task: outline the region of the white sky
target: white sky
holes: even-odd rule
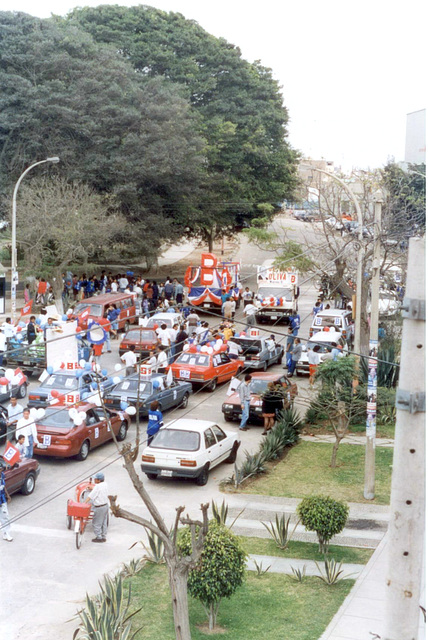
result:
[[[266,0],[256,3],[250,0],[153,0],[145,3],[163,10],[181,12],[186,18],[195,20],[207,31],[240,47],[244,57],[250,61],[260,59],[263,65],[272,68],[274,76],[283,87],[284,102],[290,114],[289,139],[294,147],[316,159],[325,158],[349,170],[353,166],[362,168],[382,166],[392,156],[397,161],[404,160],[406,114],[426,107],[426,34],[427,4],[422,0],[392,1],[388,0]],[[21,11],[41,17],[48,17],[53,13],[64,16],[74,6],[95,6],[102,4],[136,5],[133,0],[87,0],[81,3],[68,0],[0,0],[0,10]]]

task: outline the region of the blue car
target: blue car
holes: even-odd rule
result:
[[[57,393],[52,394],[53,391],[57,392],[62,396],[73,395],[80,394],[80,399],[82,399],[84,393],[94,393],[99,386],[103,397],[114,385],[111,379],[101,374],[91,370],[85,371],[80,377],[76,377],[75,371],[67,371],[60,369],[55,371],[35,390],[30,392],[28,405],[29,407],[42,408],[49,406],[50,402],[57,394]]]

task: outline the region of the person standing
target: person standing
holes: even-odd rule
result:
[[[136,369],[137,357],[135,353],[135,345],[131,344],[128,351],[127,351],[121,356],[121,360],[126,366],[126,375],[129,376],[134,373]]]
[[[30,318],[26,328],[27,330],[27,339],[29,346],[33,343],[36,338],[36,331],[37,333],[36,324],[36,319],[34,315],[33,314]]]
[[[242,296],[244,307],[253,302],[254,295],[247,286],[242,294]]]
[[[302,347],[301,342],[299,338],[295,338],[294,342],[294,346],[292,351],[291,354],[291,358],[290,367],[288,373],[289,377],[293,376],[297,363],[300,360],[302,352]]]
[[[183,301],[184,289],[183,285],[178,279],[175,288],[175,294],[176,302],[178,305],[182,305]]]
[[[23,417],[18,420],[16,426],[16,438],[18,439],[20,434],[22,434],[26,437],[24,443],[26,448],[25,451],[25,458],[32,458],[33,456],[34,444],[38,445],[39,443],[37,435],[37,430],[34,421],[30,416],[30,409],[27,407],[23,409]]]
[[[163,416],[159,408],[159,401],[155,400],[151,402],[148,414],[147,437],[147,444],[149,447],[154,437],[163,425]]]
[[[183,350],[183,347],[185,343],[188,338],[188,335],[185,329],[185,325],[183,324],[182,324],[178,333],[177,332],[175,347],[175,359],[177,359],[181,354]]]
[[[30,285],[28,282],[25,286],[24,293],[24,300],[25,304],[27,304],[29,303],[31,299]]]
[[[10,523],[8,509],[8,503],[11,499],[6,487],[6,480],[4,470],[2,467],[0,477],[0,522],[3,533],[3,539],[9,542],[13,541],[13,538],[10,534]]]
[[[300,315],[296,313],[294,315],[290,316],[290,325],[292,329],[293,335],[295,337],[297,337],[300,327]]]
[[[309,368],[309,383],[312,389],[314,384],[316,372],[317,368],[321,361],[320,354],[319,355],[320,346],[316,344],[313,348],[309,346],[307,351]]]
[[[23,407],[17,402],[17,398],[11,395],[10,402],[7,407],[8,418],[7,429],[7,439],[11,442],[15,434],[17,423],[23,416]]]
[[[106,542],[106,538],[108,525],[108,514],[109,510],[108,495],[108,486],[105,480],[104,472],[97,472],[94,477],[94,487],[84,502],[91,502],[93,507],[93,517],[92,524],[95,537],[91,542],[99,543]]]
[[[265,392],[262,397],[262,413],[264,420],[264,430],[261,435],[267,435],[268,431],[272,429],[274,425],[277,412],[282,410],[284,406],[284,399],[283,394],[280,389],[277,389],[274,382],[270,382]]]
[[[251,395],[249,386],[251,381],[251,374],[247,373],[243,382],[239,385],[238,390],[239,395],[241,403],[242,414],[239,429],[245,431],[250,429],[247,424],[249,417]]]
[[[4,353],[6,350],[6,337],[3,331],[0,330],[0,366],[3,365],[3,361]]]
[[[323,304],[320,299],[317,299],[317,300],[313,308],[313,315],[314,317],[323,310]]]
[[[243,310],[243,312],[246,317],[246,321],[247,327],[254,326],[256,326],[256,313],[258,312],[258,308],[251,302],[245,306]]]
[[[166,353],[166,349],[167,348],[162,345],[160,345],[157,360],[157,372],[160,373],[165,373],[168,366],[168,358]]]
[[[124,293],[129,284],[129,282],[125,274],[122,274],[120,277],[118,282],[119,290],[122,293]]]
[[[286,358],[286,366],[282,367],[285,369],[290,369],[291,360],[291,356],[294,344],[294,340],[295,338],[293,334],[293,330],[291,324],[288,328],[288,333],[286,341],[286,348],[285,352]]]

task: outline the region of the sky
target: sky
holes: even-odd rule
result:
[[[389,0],[299,0],[265,0],[257,2],[250,0],[148,0],[145,4],[167,11],[179,12],[189,19],[195,20],[207,31],[240,47],[243,57],[250,61],[260,60],[263,65],[271,68],[274,77],[281,85],[285,104],[289,112],[289,140],[292,146],[313,159],[325,159],[344,169],[381,167],[390,160],[404,161],[406,114],[425,108],[427,99],[425,30],[428,8],[423,0],[396,2]],[[0,0],[0,11],[22,11],[45,19],[52,14],[63,15],[76,6],[95,6],[102,4],[136,5],[135,0],[97,1],[51,0]]]

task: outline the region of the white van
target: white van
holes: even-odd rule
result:
[[[350,344],[352,344],[354,332],[354,322],[352,316],[352,311],[337,309],[330,309],[319,312],[314,318],[309,333],[310,338],[320,331],[326,331],[332,328],[336,331],[340,332],[343,338]]]

